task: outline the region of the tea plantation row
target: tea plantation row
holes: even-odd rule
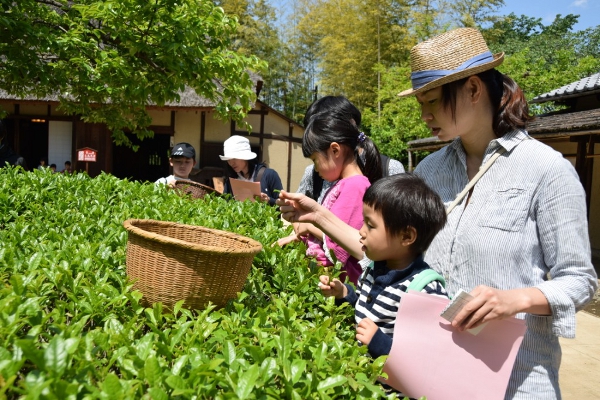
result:
[[[171,190],[103,175],[93,179],[84,174],[64,175],[44,171],[22,172],[4,167],[0,172],[0,342],[0,398],[51,399],[242,399],[377,398],[385,395],[376,381],[383,361],[370,359],[363,348],[356,345],[352,323],[352,310],[348,307],[339,308],[318,293],[316,273],[309,271],[301,243],[281,249],[269,245],[286,232],[275,209],[258,203],[244,203],[213,197],[197,201],[181,197]],[[258,240],[265,248],[256,257],[244,291],[223,310],[188,311],[180,304],[170,313],[159,304],[147,309],[140,304],[141,293],[132,290],[125,273],[127,233],[121,224],[130,217],[173,221],[231,231]]]

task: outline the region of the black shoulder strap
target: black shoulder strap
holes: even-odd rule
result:
[[[259,169],[254,179],[254,182],[261,182],[262,177],[267,167],[264,165],[259,165]]]
[[[390,158],[387,156],[383,154],[380,154],[382,171],[382,176],[384,177],[389,176],[389,166]]]
[[[310,197],[317,201],[322,190],[323,184],[323,180],[315,169],[313,169],[312,180],[313,185],[312,186],[312,194]]]

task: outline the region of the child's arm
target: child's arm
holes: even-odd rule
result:
[[[382,332],[376,324],[370,318],[363,318],[357,326],[356,333],[357,331],[356,338],[358,340],[367,346],[369,354],[374,358],[384,355],[388,355],[390,352],[392,344],[392,338]]]

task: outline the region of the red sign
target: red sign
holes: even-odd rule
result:
[[[78,153],[78,161],[91,162],[96,162],[97,156],[97,151],[93,149],[89,148],[82,148],[77,151]]]

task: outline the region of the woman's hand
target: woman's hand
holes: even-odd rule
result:
[[[550,315],[551,311],[547,300],[543,293],[538,289],[533,287],[520,289],[506,290],[501,290],[482,285],[473,289],[470,294],[475,297],[466,304],[462,308],[452,321],[452,325],[462,331],[476,327],[491,320],[501,319],[512,317],[521,312],[525,312],[540,315]]]
[[[270,197],[265,193],[261,193],[260,196],[255,196],[255,199],[258,201],[265,203],[265,202],[268,203],[270,199]]]
[[[334,279],[330,282],[330,277],[326,275],[322,275],[319,277],[320,281],[318,285],[321,290],[322,294],[327,297],[333,296],[337,299],[341,299],[347,296],[348,292],[346,286],[338,279]]]
[[[313,223],[317,217],[317,212],[320,205],[314,200],[304,194],[296,193],[290,193],[282,190],[279,195],[279,199],[276,201],[276,205],[278,205],[283,218],[290,222],[306,222]]]
[[[356,339],[362,343],[368,345],[379,328],[372,320],[368,318],[364,318],[358,323],[356,330]]]

